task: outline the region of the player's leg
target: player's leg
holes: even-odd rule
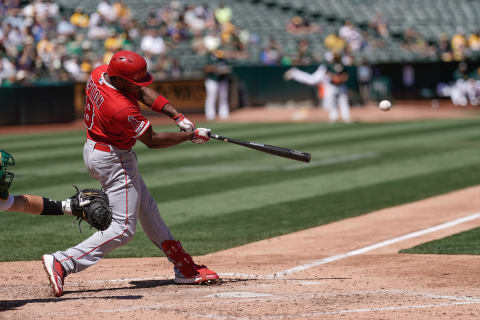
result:
[[[336,87],[333,86],[329,84],[328,83],[325,87],[324,92],[323,107],[328,113],[329,120],[330,122],[334,122],[338,120],[339,116],[338,110],[337,110],[335,98],[336,98]]]
[[[465,86],[466,96],[467,96],[469,101],[472,106],[477,106],[479,103],[475,86],[475,81],[472,79],[470,79],[466,81]]]
[[[79,244],[64,251],[58,251],[53,254],[47,254],[43,256],[43,263],[56,297],[63,295],[63,280],[67,274],[81,271],[96,263],[109,252],[125,244],[132,239],[136,228],[136,213],[139,207],[138,182],[138,172],[135,155],[132,151],[119,153],[115,152],[109,153],[92,149],[94,145],[88,140],[84,149],[84,157],[85,163],[91,175],[101,183],[110,200],[113,217],[110,227],[105,231],[97,232]]]
[[[340,111],[341,116],[344,122],[349,123],[351,122],[350,109],[347,90],[345,87],[340,87],[340,92],[338,98],[338,104]]]
[[[227,119],[229,116],[229,84],[228,80],[223,80],[218,82],[218,86],[219,106],[219,110],[218,114],[221,119]]]
[[[161,217],[159,211],[158,207],[155,200],[151,195],[144,182],[142,178],[140,178],[140,205],[138,213],[138,218],[141,224],[144,231],[148,237],[158,248],[162,249],[162,243],[167,240],[173,240],[174,238],[169,229]]]
[[[216,103],[218,91],[218,82],[214,80],[210,79],[206,79],[205,82],[206,93],[205,108],[205,115],[207,120],[215,120],[216,116]]]
[[[468,102],[464,94],[463,89],[463,84],[464,80],[460,79],[456,81],[452,87],[451,91],[451,95],[452,103],[458,106],[466,106]]]
[[[141,192],[141,196],[139,212],[138,216],[144,231],[152,242],[165,253],[170,262],[174,263],[175,282],[183,284],[202,284],[200,283],[215,281],[219,279],[218,275],[213,271],[204,266],[200,266],[195,264],[192,258],[183,248],[180,242],[175,240],[170,231],[159,214],[159,210],[156,202],[148,190],[143,180],[140,177]]]
[[[119,155],[96,150],[86,150],[84,154],[85,163],[93,177],[99,180],[108,196],[112,207],[112,222],[110,226],[107,230],[101,232],[97,232],[84,241],[77,245],[64,251],[58,251],[54,255],[57,260],[61,262],[67,273],[72,273],[81,271],[96,263],[105,255],[115,249],[125,244],[132,239],[136,229],[136,213],[139,207],[139,175],[135,155],[132,151],[123,153]]]

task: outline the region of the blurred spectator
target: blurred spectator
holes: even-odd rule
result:
[[[331,51],[334,52],[342,52],[345,48],[346,44],[345,40],[336,34],[330,34],[325,38],[324,43],[325,47]]]
[[[467,49],[467,41],[465,35],[463,31],[459,29],[457,33],[452,37],[451,42],[451,47],[453,52],[453,56],[454,60],[460,61],[464,58],[466,47]]]
[[[310,45],[308,41],[309,40],[303,39],[299,41],[296,54],[292,62],[297,65],[308,65],[312,63],[313,63],[313,56],[310,49]]]
[[[105,21],[99,13],[96,12],[92,14],[89,25],[89,29],[87,33],[87,37],[90,39],[95,40],[102,40],[106,38],[110,35],[107,25]]]
[[[320,31],[320,27],[316,24],[311,24],[305,17],[295,16],[291,18],[287,24],[286,29],[290,34],[307,34],[316,32]]]
[[[453,57],[449,39],[447,35],[446,34],[442,34],[437,45],[437,54],[441,59],[443,61],[447,62],[452,61]]]
[[[84,28],[88,27],[89,23],[89,16],[85,13],[84,13],[82,8],[81,7],[77,7],[75,10],[75,11],[70,18],[70,23],[80,28]]]
[[[262,64],[267,65],[278,65],[280,61],[281,57],[281,50],[278,45],[277,41],[272,37],[271,37],[268,44],[263,50],[260,57]]]
[[[374,20],[370,23],[370,28],[371,28],[380,36],[384,38],[388,38],[390,35],[386,21],[381,14],[377,12],[377,13]]]
[[[150,58],[149,63],[150,66],[149,70],[153,75],[155,79],[176,78],[180,77],[181,73],[182,73],[182,69],[177,59],[171,58],[165,55],[160,55],[154,63]]]
[[[195,33],[202,32],[206,27],[207,22],[206,19],[206,13],[203,7],[201,6],[188,5],[186,8],[184,15],[184,21],[188,26],[194,34]]]
[[[101,0],[97,7],[97,11],[100,16],[108,22],[112,22],[116,20],[117,16],[115,11],[112,5],[111,4],[110,0]]]
[[[115,15],[121,22],[124,21],[128,21],[131,17],[131,12],[129,8],[123,3],[125,2],[118,0],[120,1],[115,1],[113,4],[113,10]]]
[[[426,46],[426,41],[417,31],[412,28],[406,28],[403,34],[403,45],[407,50],[420,52],[424,50]]]
[[[362,45],[362,38],[360,32],[353,26],[351,22],[347,20],[344,24],[339,30],[339,36],[343,39],[345,40],[351,51],[356,51],[360,49]]]
[[[207,34],[204,38],[204,45],[208,52],[214,51],[218,49],[221,43],[221,39],[219,35],[212,30],[207,33]]]
[[[194,35],[194,36],[191,43],[191,47],[197,55],[205,55],[207,52],[206,46],[201,32],[196,32]]]
[[[230,7],[226,7],[224,3],[222,2],[221,2],[218,7],[219,8],[215,9],[215,17],[219,24],[222,24],[230,22],[232,18],[232,10]]]
[[[159,55],[165,52],[166,51],[166,47],[165,43],[160,35],[153,29],[148,29],[143,37],[141,41],[140,47],[143,52],[148,54]]]
[[[147,18],[146,24],[147,28],[156,28],[160,26],[161,24],[161,20],[154,12],[150,12]]]
[[[6,57],[1,57],[0,60],[0,85],[3,85],[4,82],[8,82],[8,79],[15,76],[16,72],[16,70],[14,64],[9,61]]]
[[[75,26],[70,23],[67,19],[66,17],[61,17],[61,19],[57,26],[57,28],[56,32],[60,35],[68,36],[72,35],[75,31]]]
[[[121,49],[122,49],[123,43],[123,39],[114,29],[110,29],[109,36],[105,39],[104,44],[104,46],[105,50],[110,51],[117,51]]]
[[[468,41],[468,45],[471,50],[476,51],[480,51],[480,31],[475,32],[477,33],[473,33],[469,36]]]

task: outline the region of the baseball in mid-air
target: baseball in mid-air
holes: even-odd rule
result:
[[[388,100],[382,100],[379,104],[379,108],[384,111],[389,111],[391,109],[392,105],[390,101]]]

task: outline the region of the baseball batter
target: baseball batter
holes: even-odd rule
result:
[[[102,232],[97,232],[81,243],[66,250],[44,255],[43,262],[56,297],[63,296],[64,279],[68,274],[79,272],[94,264],[111,251],[127,243],[134,236],[138,218],[146,234],[155,245],[160,248],[174,265],[175,283],[198,284],[219,280],[218,275],[207,267],[195,264],[191,256],[184,251],[180,242],[176,241],[161,217],[155,200],[150,194],[138,169],[136,155],[132,148],[138,139],[150,148],[165,148],[187,141],[199,144],[208,142],[210,129],[200,128],[196,129],[194,124],[172,106],[165,97],[146,87],[152,82],[152,76],[146,71],[147,66],[143,57],[131,51],[118,51],[112,58],[109,64],[97,67],[91,74],[86,86],[86,98],[84,119],[87,130],[87,137],[83,152],[84,162],[91,176],[98,180],[109,197],[113,213],[112,223],[108,229]],[[142,102],[153,110],[164,113],[175,120],[182,132],[155,132],[150,123],[140,112],[138,101]]]

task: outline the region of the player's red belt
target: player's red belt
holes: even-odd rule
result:
[[[95,143],[94,149],[105,152],[110,152],[111,150],[110,146],[108,145],[101,144],[99,143]]]

